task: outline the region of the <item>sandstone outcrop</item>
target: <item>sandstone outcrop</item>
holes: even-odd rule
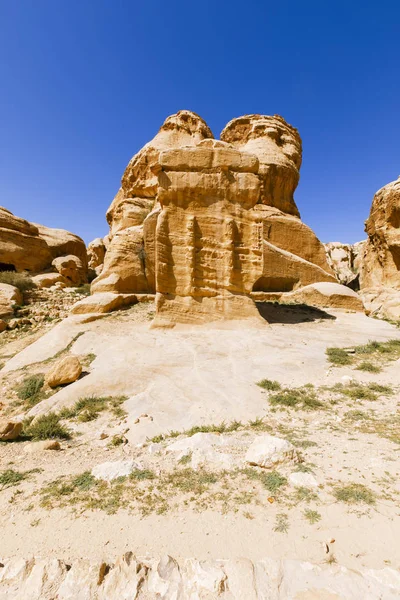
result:
[[[232,120],[224,129],[219,140],[214,139],[210,130],[202,119],[190,111],[181,111],[167,119],[154,139],[132,158],[122,178],[122,185],[106,214],[110,227],[109,241],[102,272],[92,283],[92,293],[107,292],[128,294],[156,292],[157,324],[162,325],[177,322],[195,322],[226,318],[260,317],[251,296],[253,292],[289,292],[316,282],[337,282],[328,263],[324,247],[315,235],[300,219],[293,195],[298,182],[301,162],[301,140],[297,131],[278,116],[249,115]]]
[[[366,222],[366,230],[368,238],[360,254],[360,288],[369,310],[375,314],[396,320],[400,320],[400,176],[397,180],[385,186],[376,193],[373,200],[369,217]]]
[[[7,209],[0,207],[0,271],[28,271],[34,274],[54,271],[53,262],[61,257],[68,257],[73,256],[75,261],[79,264],[79,271],[80,283],[87,281],[87,256],[85,243],[81,238],[65,230],[49,228],[42,225],[34,224],[15,216]],[[77,278],[75,274],[73,279],[69,279],[69,284],[76,284]]]
[[[15,286],[4,283],[0,283],[0,318],[13,316],[14,310],[14,305],[23,305],[23,296],[20,290]]]
[[[339,283],[347,286],[356,291],[360,289],[360,280],[361,258],[366,241],[362,241],[355,244],[343,244],[339,242],[330,242],[325,245],[325,250],[327,255],[328,263],[338,279]]]
[[[0,420],[0,441],[9,441],[17,439],[21,433],[23,427],[22,422],[15,421],[4,419]]]
[[[97,275],[99,275],[102,269],[105,257],[106,247],[103,238],[96,238],[90,242],[87,248],[88,266],[91,269],[96,272]]]
[[[79,286],[87,281],[87,266],[77,256],[71,255],[56,257],[52,262],[52,265],[61,276],[65,280],[76,286]]]

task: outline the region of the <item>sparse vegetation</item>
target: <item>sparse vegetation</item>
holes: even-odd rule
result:
[[[257,385],[262,388],[268,391],[277,391],[281,389],[281,384],[277,381],[266,379],[262,379],[261,381],[257,382]]]
[[[27,479],[32,473],[36,473],[40,471],[40,469],[34,469],[27,471],[23,472],[19,472],[12,469],[7,469],[7,470],[0,472],[0,482],[1,490],[14,486],[19,485],[20,482]]]
[[[2,271],[0,274],[0,283],[8,284],[18,288],[22,293],[35,288],[36,286],[31,277],[27,272],[22,272],[18,273],[14,271]]]
[[[318,495],[312,490],[306,487],[301,486],[296,488],[295,493],[295,497],[297,502],[301,502],[304,501],[308,503],[308,502],[318,500]]]
[[[378,399],[379,395],[389,395],[393,393],[393,389],[389,386],[381,385],[373,382],[368,384],[364,384],[355,382],[352,382],[346,385],[341,384],[337,384],[331,389],[334,391],[345,397],[347,397],[353,400],[365,400],[374,401]]]
[[[343,366],[352,364],[352,358],[345,350],[340,348],[331,347],[326,349],[326,354],[329,362],[335,365]]]
[[[279,491],[280,488],[287,485],[287,478],[283,476],[277,471],[266,472],[263,470],[259,470],[255,468],[246,468],[241,470],[241,471],[248,479],[253,480],[258,480],[270,493],[275,494]]]
[[[39,402],[43,397],[41,393],[44,383],[44,375],[40,373],[41,374],[35,374],[25,378],[22,382],[17,388],[16,391],[18,398],[24,401],[28,407],[33,406]]]
[[[276,521],[274,529],[275,532],[282,533],[287,533],[289,528],[289,523],[287,514],[283,513],[279,513],[276,517]]]
[[[320,521],[321,520],[321,516],[319,512],[315,510],[307,509],[306,509],[303,514],[310,524],[314,524]]]
[[[221,434],[236,431],[244,425],[239,421],[234,420],[230,423],[225,423],[224,421],[219,424],[200,425],[191,427],[190,429],[181,431],[172,430],[166,434],[160,434],[155,436],[147,440],[154,443],[159,443],[169,438],[175,438],[181,435],[188,437],[191,437],[197,433],[217,433]]]
[[[284,388],[279,392],[270,396],[269,401],[272,406],[276,406],[292,408],[299,408],[305,410],[314,410],[324,408],[324,403],[318,399],[315,391],[311,385],[295,388]]]
[[[70,439],[71,437],[70,431],[60,423],[60,416],[52,412],[39,416],[32,422],[24,422],[23,432],[24,436],[35,440],[58,439]]]
[[[369,489],[365,485],[357,483],[349,483],[351,484],[337,485],[334,488],[333,493],[336,499],[339,501],[351,504],[360,503],[364,503],[370,505],[375,504],[376,500],[376,495]]]
[[[382,368],[368,361],[363,361],[363,362],[359,364],[356,368],[358,369],[356,370],[366,371],[364,372],[378,373],[382,371]]]
[[[60,411],[59,416],[62,419],[76,419],[81,422],[88,422],[97,419],[100,413],[107,410],[111,412],[115,416],[120,418],[126,415],[125,411],[122,408],[122,404],[128,399],[124,396],[120,396],[114,397],[113,396],[101,397],[92,396],[81,398],[70,408],[66,407]]]

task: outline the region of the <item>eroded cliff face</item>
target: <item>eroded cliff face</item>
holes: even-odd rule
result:
[[[298,181],[301,162],[301,140],[297,131],[278,116],[249,115],[232,120],[223,130],[220,141],[214,139],[206,123],[197,115],[188,111],[181,111],[167,119],[154,139],[132,158],[122,178],[122,186],[113,201],[107,214],[110,230],[110,238],[102,272],[92,284],[92,292],[137,293],[157,293],[157,322],[188,322],[258,315],[251,294],[256,293],[279,293],[292,291],[315,282],[337,282],[328,264],[323,245],[309,228],[301,222],[293,196]]]
[[[362,261],[361,288],[388,287],[400,290],[400,176],[397,180],[385,186],[376,193],[374,197],[369,217],[366,222],[366,231],[368,235],[368,239],[364,249]]]

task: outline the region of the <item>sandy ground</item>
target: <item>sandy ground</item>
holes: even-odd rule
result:
[[[82,356],[96,354],[87,375],[31,409],[34,414],[72,405],[82,396],[127,394],[127,417],[121,420],[103,412],[96,421],[71,425],[78,433],[57,452],[28,453],[31,442],[0,444],[0,471],[41,469],[16,486],[0,489],[0,556],[50,555],[69,560],[78,557],[111,559],[129,549],[141,556],[168,553],[176,557],[217,558],[245,557],[255,560],[268,556],[290,558],[320,563],[326,562],[326,541],[330,546],[330,553],[339,563],[352,568],[400,567],[400,529],[399,445],[375,431],[365,432],[359,422],[347,419],[348,411],[359,409],[382,421],[398,418],[400,378],[399,361],[388,363],[380,374],[358,372],[351,367],[332,367],[326,360],[325,351],[328,346],[348,347],[374,340],[400,339],[400,331],[389,324],[354,313],[313,311],[278,307],[269,316],[270,324],[240,322],[160,330],[150,328],[149,307],[143,304],[85,325],[75,319],[64,321],[8,361],[0,374],[5,404],[12,401],[14,384],[31,372],[46,372],[50,363],[40,363],[66,347],[80,333],[69,352]],[[82,510],[82,505],[48,508],[41,507],[41,489],[59,476],[77,475],[105,461],[133,458],[158,474],[182,467],[165,450],[168,439],[152,455],[146,437],[199,425],[236,419],[244,422],[263,416],[274,434],[299,444],[306,465],[310,466],[318,485],[313,501],[296,500],[296,487],[288,484],[272,504],[267,501],[268,493],[256,488],[253,500],[244,506],[233,502],[224,511],[212,495],[201,509],[194,503],[185,504],[178,494],[165,513],[143,516],[132,506],[120,508],[112,515],[100,510]],[[394,394],[374,401],[346,401],[322,411],[272,410],[266,393],[255,384],[262,378],[276,380],[285,386],[313,385],[330,387],[346,374],[363,383],[374,382],[392,386]],[[332,485],[361,482],[377,496],[375,505],[348,504],[335,500]],[[245,428],[224,436],[244,446],[235,456],[238,466],[244,466],[244,450],[259,433]],[[125,432],[128,443],[111,449],[107,445],[113,434]],[[303,516],[306,509],[318,511],[321,520],[311,525]],[[287,514],[287,532],[275,531],[278,515]],[[280,465],[279,471],[285,478],[297,470],[295,464]],[[237,483],[239,492],[249,488],[249,482]],[[306,440],[316,444],[305,448],[299,442]],[[110,437],[101,441],[102,431]]]

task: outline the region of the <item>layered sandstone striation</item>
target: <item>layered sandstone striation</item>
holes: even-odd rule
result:
[[[88,267],[86,247],[84,241],[79,237],[65,230],[49,228],[42,225],[34,224],[14,215],[4,207],[0,207],[0,271],[28,271],[34,274],[57,271],[67,278],[67,283],[78,285],[87,281],[87,271]],[[61,264],[65,263],[65,259],[69,259],[69,268],[68,273],[62,272]]]
[[[230,121],[221,134],[221,140],[215,140],[206,123],[197,115],[188,111],[181,111],[167,119],[154,139],[132,158],[122,178],[122,184],[107,213],[110,228],[109,241],[102,272],[92,283],[92,292],[111,292],[117,294],[137,294],[156,293],[157,323],[194,322],[259,315],[250,294],[257,292],[286,293],[316,282],[338,282],[327,261],[324,247],[312,231],[301,220],[294,199],[302,156],[301,140],[298,132],[279,116],[248,115]]]

